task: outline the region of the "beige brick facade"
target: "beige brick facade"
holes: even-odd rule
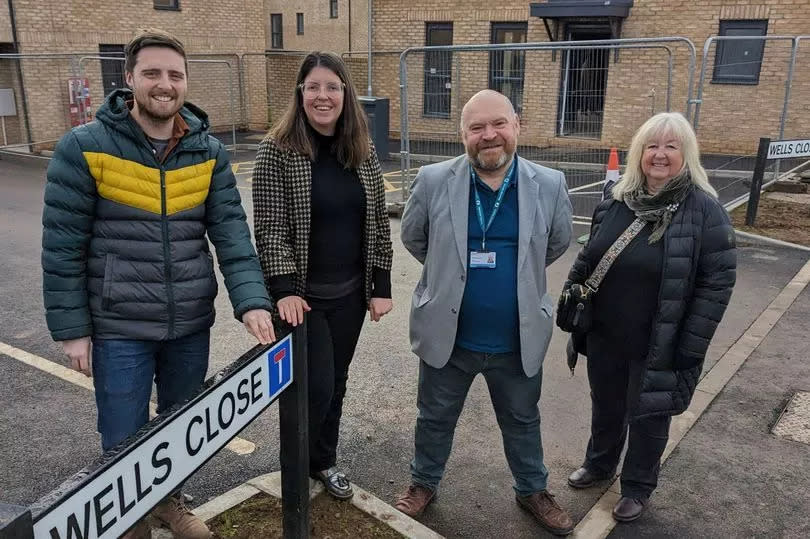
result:
[[[265,27],[260,14],[264,12],[262,0],[227,0],[216,2],[200,0],[181,0],[179,11],[157,10],[150,1],[122,0],[114,3],[53,0],[26,1],[18,0],[14,4],[21,54],[53,53],[79,53],[98,55],[100,44],[126,45],[139,27],[157,27],[171,32],[183,41],[188,53],[193,55],[254,52],[263,50],[265,42]],[[49,59],[27,59],[22,61],[23,83],[28,101],[32,137],[35,142],[54,140],[69,128],[67,79],[81,72],[89,79],[92,110],[97,109],[103,98],[100,62],[93,59],[84,61],[79,66],[79,55],[71,58]],[[238,119],[243,108],[250,115],[260,116],[265,114],[266,90],[263,84],[252,85],[248,96],[240,96],[238,60],[236,56],[204,58],[231,62],[231,70],[224,64],[192,63],[189,68],[189,100],[202,107],[209,115],[213,128],[228,128],[233,120],[232,106]],[[0,84],[5,84],[6,72],[15,70],[13,61],[0,61]],[[0,10],[0,36],[9,17],[4,5]],[[19,126],[12,135],[16,142],[24,141],[23,126]],[[264,80],[265,74],[262,63],[260,73],[251,73],[253,80]],[[231,104],[229,85],[232,79],[234,99]]]
[[[295,73],[303,55],[288,51],[331,50],[343,54],[360,95],[367,93],[367,0],[338,0],[338,18],[329,18],[329,0],[227,0],[220,2],[180,0],[180,11],[157,11],[149,1],[124,0],[114,3],[43,0],[18,0],[14,2],[21,52],[26,53],[98,53],[100,44],[126,44],[137,27],[152,26],[166,29],[180,36],[195,59],[226,60],[232,65],[191,63],[189,99],[208,112],[213,126],[226,131],[233,123],[262,131],[279,118],[294,92]],[[521,114],[521,143],[539,147],[626,148],[634,129],[652,113],[666,109],[668,49],[660,47],[620,51],[618,60],[610,53],[600,112],[592,112],[593,106],[579,107],[560,89],[565,84],[563,54],[544,50],[526,51]],[[394,138],[400,137],[400,97],[399,54],[404,48],[425,46],[427,22],[452,23],[452,44],[489,44],[494,23],[523,23],[528,42],[549,42],[542,19],[529,16],[529,3],[512,0],[411,0],[405,3],[388,0],[373,0],[373,94],[391,99],[390,132]],[[714,45],[709,52],[698,133],[704,152],[754,153],[759,136],[778,136],[791,41],[767,41],[757,84],[713,84]],[[810,35],[810,7],[807,0],[637,0],[622,28],[623,38],[685,36],[697,47],[697,80],[705,39],[718,33],[721,20],[768,20],[767,35]],[[491,84],[489,52],[454,52],[447,72],[448,96],[444,118],[425,114],[425,56],[421,53],[410,54],[407,65],[408,114],[411,139],[457,141],[460,108],[471,95]],[[55,140],[69,127],[67,79],[81,72],[89,79],[93,111],[102,102],[101,62],[72,56],[58,59],[26,59],[21,62],[33,141]],[[810,39],[799,47],[784,138],[810,138]],[[669,44],[672,56],[671,110],[686,111],[689,49],[682,44]],[[19,116],[6,119],[9,142],[23,142],[25,132],[15,60],[0,60],[0,87],[15,87]],[[272,40],[270,24],[272,13],[282,13],[284,50],[264,55]],[[10,21],[6,9],[0,8],[0,45],[11,41]],[[559,136],[561,109],[569,110],[566,136]],[[587,137],[575,129],[589,123],[602,126]],[[296,36],[296,16],[304,13],[304,35]],[[349,40],[349,7],[351,11],[351,44]]]
[[[526,52],[521,142],[535,146],[627,147],[633,131],[654,111],[664,110],[667,85],[667,53],[665,49],[637,49],[620,51],[618,64],[611,53],[604,97],[604,111],[601,134],[597,138],[557,137],[561,94],[561,54],[554,59],[549,51]],[[758,85],[712,84],[715,47],[710,50],[698,133],[704,152],[755,153],[759,136],[778,136],[790,48],[790,41],[768,41],[765,47]],[[622,38],[685,36],[698,48],[696,80],[700,69],[703,42],[710,36],[718,34],[720,21],[736,19],[768,19],[767,35],[810,35],[810,7],[806,0],[732,1],[637,0],[622,28]],[[405,5],[393,0],[374,1],[374,50],[383,50],[425,45],[427,22],[453,22],[453,45],[490,43],[492,23],[514,21],[527,23],[527,42],[549,41],[542,19],[529,17],[529,3],[504,0],[452,0],[438,4],[430,0],[411,0]],[[461,105],[475,92],[488,86],[489,58],[486,52],[455,52],[452,59],[450,109],[448,119],[427,118],[423,112],[425,59],[422,53],[414,53],[408,62],[408,114],[411,138],[455,139]],[[810,39],[800,46],[784,138],[810,137]],[[399,136],[400,111],[398,57],[374,60],[375,94],[391,97],[391,136]],[[673,56],[672,110],[685,112],[688,74],[688,49],[682,45],[671,45]]]
[[[368,51],[368,0],[337,0],[337,18],[330,17],[330,0],[300,0],[293,2],[289,0],[265,0],[266,48],[272,49],[271,22],[271,14],[282,14],[283,40],[283,50],[302,51],[321,50],[337,52]],[[297,13],[303,14],[304,24],[304,31],[302,35],[297,34]]]

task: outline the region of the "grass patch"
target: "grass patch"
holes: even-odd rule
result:
[[[327,494],[320,494],[310,502],[311,539],[403,539],[404,536],[357,508],[349,502],[337,500]],[[208,524],[216,539],[244,539],[263,538],[271,539],[282,538],[282,507],[281,500],[264,493],[259,493],[210,520]]]

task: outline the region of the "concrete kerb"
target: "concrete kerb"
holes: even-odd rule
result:
[[[810,261],[808,261],[734,344],[723,355],[699,383],[689,407],[683,414],[674,417],[671,425],[669,439],[661,460],[665,462],[677,446],[706,410],[716,397],[765,338],[803,290],[810,282]],[[616,479],[576,527],[572,537],[579,539],[603,539],[609,535],[617,523],[612,517],[612,508],[620,497],[620,480]]]
[[[350,502],[353,506],[405,536],[414,539],[442,539],[442,536],[400,512],[365,490],[353,483],[354,495]],[[257,494],[262,492],[277,498],[281,499],[281,472],[273,472],[255,478],[211,500],[195,509],[193,513],[206,522]],[[325,487],[319,482],[310,480],[310,499],[322,493]],[[155,537],[161,538],[155,529]]]
[[[790,248],[802,251],[810,252],[810,247],[805,246],[772,238],[754,234],[735,229],[735,236],[736,234],[738,244],[757,245],[761,245],[781,247]]]

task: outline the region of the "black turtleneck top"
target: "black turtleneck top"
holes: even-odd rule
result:
[[[319,299],[335,299],[354,292],[363,287],[364,269],[363,250],[366,208],[366,198],[363,186],[355,170],[345,168],[338,160],[334,150],[335,137],[323,135],[310,128],[309,132],[315,147],[316,156],[311,165],[311,207],[306,290],[307,297]],[[275,300],[294,294],[294,276],[290,274],[272,277],[267,284]],[[391,298],[390,272],[374,267],[372,277],[373,297]]]
[[[307,278],[307,295],[315,298],[332,299],[343,296],[360,288],[363,281],[363,234],[365,222],[366,202],[363,186],[355,170],[347,169],[341,165],[334,152],[335,137],[322,135],[310,129],[315,145],[316,157],[312,164],[311,189],[311,215]]]

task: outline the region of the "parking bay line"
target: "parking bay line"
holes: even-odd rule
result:
[[[17,360],[27,365],[88,390],[94,393],[94,386],[91,378],[71,369],[2,342],[0,342],[0,353]],[[255,443],[235,436],[225,447],[237,455],[246,455],[255,451]],[[150,401],[150,417],[154,417],[156,413],[156,405]]]

